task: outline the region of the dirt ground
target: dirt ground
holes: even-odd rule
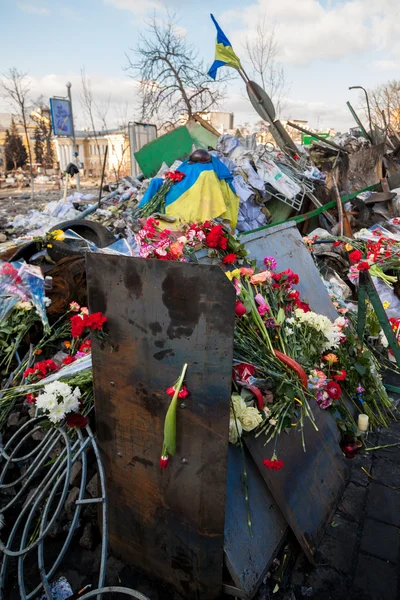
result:
[[[20,191],[14,188],[4,189],[0,190],[0,231],[4,231],[7,227],[7,223],[18,215],[26,214],[30,209],[39,209],[46,204],[50,202],[59,200],[63,195],[63,191],[54,186],[45,185],[39,186],[35,186],[34,199],[31,199],[31,193],[30,188],[24,188]],[[98,194],[98,187],[91,182],[83,182],[81,189],[82,193],[87,194],[92,193],[96,198]],[[68,190],[68,195],[74,192],[76,189]]]

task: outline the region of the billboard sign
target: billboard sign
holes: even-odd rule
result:
[[[70,102],[68,99],[60,98],[50,98],[50,106],[52,125],[53,132],[55,136],[65,136],[72,137],[73,133],[72,115]]]

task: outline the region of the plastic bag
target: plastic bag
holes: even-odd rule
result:
[[[286,198],[293,199],[297,194],[301,192],[301,188],[292,180],[272,161],[264,157],[261,159],[257,159],[256,164],[257,171],[259,175],[263,180],[271,185],[279,192],[283,194]]]
[[[35,308],[37,313],[40,317],[44,326],[48,328],[48,321],[46,311],[46,301],[44,283],[44,279],[40,268],[23,262],[14,262],[0,264],[0,321],[4,319],[15,306],[19,302],[31,302]]]
[[[73,376],[81,372],[92,368],[92,358],[91,354],[86,355],[86,356],[79,358],[70,364],[66,365],[59,370],[49,375],[41,381],[42,384],[46,384],[68,377]]]
[[[381,279],[376,277],[372,277],[376,290],[379,296],[382,303],[387,302],[391,305],[386,309],[387,318],[396,318],[400,317],[400,300],[394,293],[393,289],[384,283]]]

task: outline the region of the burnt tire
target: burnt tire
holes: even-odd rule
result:
[[[30,242],[17,249],[15,253],[10,257],[9,262],[24,260],[29,263],[30,258],[41,250],[37,246],[36,242]]]
[[[97,247],[102,248],[109,246],[116,241],[115,236],[105,227],[99,223],[83,219],[81,220],[72,220],[61,223],[51,228],[50,231],[59,230],[65,231],[70,229],[85,239],[94,243]]]
[[[73,231],[85,239],[93,243],[99,248],[107,247],[116,241],[115,236],[107,229],[102,225],[98,223],[85,220],[70,220],[59,224],[51,228],[50,231],[59,230],[65,231],[69,229]],[[63,241],[58,241],[54,240],[51,244],[51,248],[48,248],[48,254],[55,263],[65,258],[82,254],[86,251],[81,249],[72,247],[71,245]]]

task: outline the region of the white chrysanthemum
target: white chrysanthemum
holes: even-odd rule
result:
[[[322,350],[325,351],[337,347],[341,341],[345,336],[341,330],[342,326],[337,323],[332,323],[326,316],[311,312],[305,312],[301,309],[295,309],[296,318],[297,318],[299,322],[309,326],[322,333],[326,339],[326,341],[323,345]],[[342,320],[342,317],[337,318]]]
[[[72,392],[72,387],[67,384],[63,382],[57,381],[53,381],[55,382],[50,383],[45,386],[45,392],[53,394],[59,396],[65,397],[71,394]]]
[[[64,406],[64,412],[67,414],[71,412],[78,412],[79,410],[79,400],[72,395],[71,395],[64,399],[63,408]]]
[[[48,391],[46,391],[39,395],[36,401],[36,406],[38,409],[49,410],[58,404],[57,399],[55,395],[47,392]]]
[[[45,386],[44,390],[38,397],[36,401],[36,407],[44,412],[48,417],[51,422],[56,424],[63,420],[67,414],[79,411],[79,402],[81,395],[81,390],[77,387],[73,390],[67,383],[56,381]]]
[[[63,420],[65,416],[65,413],[63,404],[57,404],[48,414],[48,416],[49,420],[53,423],[57,423]]]

